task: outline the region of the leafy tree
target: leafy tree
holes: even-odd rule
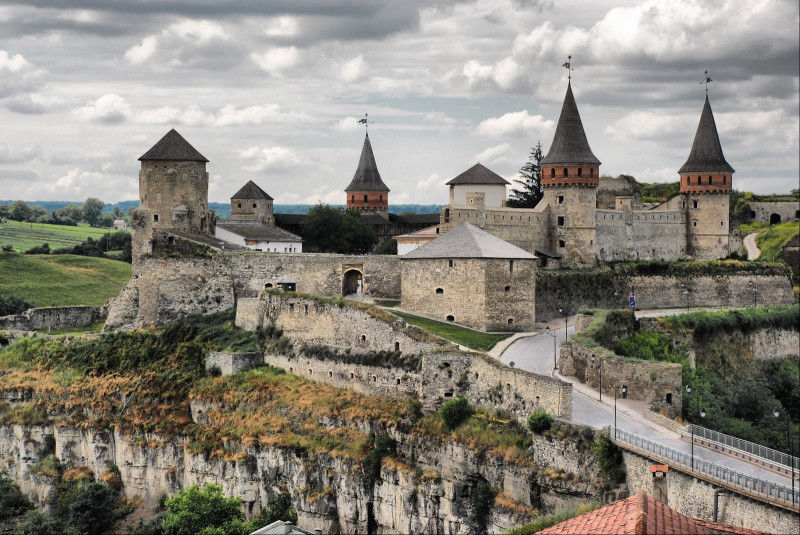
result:
[[[540,434],[550,429],[554,420],[545,410],[538,410],[531,413],[528,418],[527,423],[528,427],[533,433]]]
[[[98,535],[110,532],[116,522],[115,513],[119,500],[117,492],[106,484],[97,482],[93,482],[80,486],[65,508],[67,512],[66,517],[67,522],[81,535]]]
[[[390,239],[383,241],[376,246],[374,250],[374,254],[395,255],[397,254],[397,241],[390,238]]]
[[[50,515],[45,515],[36,509],[27,512],[24,520],[18,525],[13,532],[14,535],[52,535],[56,533],[75,535],[75,531],[67,528],[58,520]]]
[[[16,200],[11,203],[9,210],[9,219],[20,221],[26,221],[32,216],[32,211],[29,205],[24,201],[20,200]]]
[[[50,248],[49,243],[44,243],[40,246],[36,246],[31,248],[27,250],[24,254],[50,254]]]
[[[268,501],[267,505],[261,511],[254,523],[255,528],[263,527],[279,520],[291,522],[296,525],[297,519],[297,511],[292,507],[291,498],[288,492],[283,492],[276,497]]]
[[[387,434],[379,434],[374,437],[374,444],[373,449],[368,452],[362,464],[368,480],[373,481],[380,479],[380,470],[383,458],[388,455],[396,453],[396,441]]]
[[[95,226],[98,222],[101,212],[105,205],[105,203],[99,199],[90,197],[83,203],[82,213],[83,219],[91,226]]]
[[[81,206],[76,204],[70,204],[59,209],[54,212],[56,216],[60,219],[68,219],[77,222],[81,221],[83,218],[83,211]]]
[[[0,316],[22,313],[30,308],[33,308],[33,304],[21,299],[11,296],[5,299],[0,295]]]
[[[33,507],[29,500],[22,494],[17,484],[0,472],[0,520],[15,517],[25,512]]]
[[[0,220],[4,219],[9,218],[9,205],[7,204],[0,204]]]
[[[358,211],[332,207],[328,205],[319,204],[309,210],[308,214],[301,224],[303,237],[307,246],[312,250],[348,254],[364,254],[370,252],[375,244],[376,240],[374,229],[360,222],[360,215]]]
[[[244,514],[241,510],[242,499],[237,497],[227,498],[222,494],[222,487],[212,484],[206,484],[202,491],[197,484],[192,486],[166,502],[167,514],[162,524],[164,535],[245,535],[251,531],[251,526],[244,522]]]
[[[443,404],[440,410],[445,426],[450,430],[454,430],[472,415],[475,411],[469,405],[466,397],[461,397],[447,401]]]
[[[511,191],[511,197],[506,201],[506,206],[517,208],[534,208],[539,202],[543,196],[543,191],[541,185],[541,168],[540,163],[543,157],[541,142],[539,141],[535,147],[531,149],[528,161],[519,171],[520,176],[525,180],[514,180],[520,186]]]

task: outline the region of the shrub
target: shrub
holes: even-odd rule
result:
[[[474,527],[476,533],[487,534],[487,525],[494,503],[497,492],[485,481],[479,481],[472,490],[470,497],[470,503],[471,509],[470,516],[470,520]]]
[[[551,428],[554,419],[544,410],[537,410],[530,414],[527,421],[528,428],[534,433],[541,434]]]
[[[4,331],[0,331],[0,347],[9,345],[9,340],[6,335]]]
[[[297,511],[292,507],[291,498],[288,492],[281,492],[278,496],[268,501],[267,505],[261,511],[254,523],[254,527],[262,527],[279,520],[290,522],[294,524],[297,522]]]
[[[465,397],[460,397],[444,403],[440,410],[443,421],[448,430],[454,430],[475,413]]]
[[[374,444],[372,450],[369,451],[365,457],[363,463],[365,475],[369,481],[374,482],[380,480],[380,470],[383,458],[396,452],[396,441],[387,434],[379,434],[374,437]]]
[[[601,473],[607,477],[612,482],[617,484],[624,482],[626,472],[620,448],[613,444],[606,434],[597,434],[591,448],[591,450],[597,460]]]
[[[23,312],[34,306],[33,304],[21,299],[14,297],[10,297],[5,299],[0,295],[0,316],[16,314]]]
[[[0,472],[0,520],[15,517],[20,515],[33,507],[29,500],[22,494],[17,484]]]
[[[44,243],[40,246],[36,246],[24,252],[26,254],[30,255],[35,254],[41,254],[50,255],[50,248],[49,243]]]
[[[1,249],[2,249],[3,252],[13,252],[14,250],[12,245],[6,244],[8,245],[3,245]]]
[[[222,487],[212,484],[206,484],[202,491],[196,483],[166,502],[167,513],[162,524],[164,535],[195,535],[201,533],[205,535],[244,535],[252,531],[244,521],[244,515],[241,509],[242,498],[226,498],[222,493]]]
[[[213,365],[207,369],[209,376],[214,377],[219,377],[222,375],[222,371],[220,367],[217,365]]]

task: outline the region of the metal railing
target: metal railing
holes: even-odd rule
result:
[[[800,503],[800,493],[793,493],[791,487],[763,480],[723,467],[711,462],[703,460],[695,456],[693,466],[691,455],[674,449],[628,432],[618,428],[610,428],[614,433],[614,443],[621,443],[633,451],[637,450],[648,453],[658,460],[664,461],[674,466],[680,466],[688,471],[693,471],[704,478],[737,491],[745,495],[774,503],[780,503],[791,508]]]
[[[694,431],[694,436],[747,454],[796,470],[800,470],[800,458],[757,444],[736,437],[730,436],[698,425],[690,424]]]

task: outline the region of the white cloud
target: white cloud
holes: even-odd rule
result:
[[[640,111],[635,111],[629,113],[604,129],[605,133],[621,139],[659,139],[687,133],[687,125],[696,124],[699,119],[697,115],[692,116],[688,114],[676,114],[663,111],[658,112]]]
[[[439,124],[449,125],[453,125],[457,123],[457,120],[441,112],[435,111],[430,112],[426,112],[423,117],[423,121],[428,122]]]
[[[345,193],[341,190],[330,190],[326,184],[313,189],[312,193],[301,200],[301,203],[306,204],[315,204],[319,203],[328,204],[344,204],[346,200]]]
[[[39,87],[44,76],[44,71],[36,67],[25,59],[22,55],[18,54],[11,55],[4,50],[0,50],[0,98],[4,98],[28,91],[31,91]]]
[[[294,17],[282,16],[271,20],[263,32],[268,36],[273,37],[289,37],[297,35],[298,31],[298,26],[297,21]]]
[[[511,148],[508,143],[502,143],[502,144],[487,148],[475,156],[475,160],[485,165],[495,163],[508,161],[508,158]]]
[[[366,73],[368,69],[368,65],[364,60],[363,55],[358,55],[343,64],[340,70],[339,77],[346,82],[353,82],[363,77]]]
[[[26,162],[40,157],[40,151],[38,148],[30,146],[12,146],[0,145],[0,163],[15,163]]]
[[[553,120],[546,120],[540,115],[529,115],[528,109],[518,112],[510,112],[500,117],[487,119],[481,122],[475,130],[478,134],[490,137],[544,137],[555,129]]]
[[[248,163],[242,167],[249,171],[282,170],[297,166],[301,163],[301,159],[291,150],[280,146],[268,147],[260,147],[254,146],[240,152],[238,157]]]
[[[108,124],[126,122],[132,115],[129,104],[123,98],[116,94],[107,94],[98,98],[95,102],[89,103],[83,107],[75,110],[75,114],[78,119],[83,121],[107,123]]]
[[[170,25],[164,32],[164,34],[170,34],[189,41],[193,41],[199,43],[206,43],[213,40],[222,39],[228,39],[228,36],[222,26],[216,22],[205,20],[185,20]]]
[[[351,116],[342,119],[336,124],[335,129],[341,132],[350,132],[358,130],[361,127],[359,123],[359,119]]]
[[[428,190],[432,188],[439,189],[445,186],[445,184],[448,180],[443,178],[437,173],[432,173],[426,178],[418,180],[415,187],[419,190]]]
[[[478,82],[484,81],[490,78],[492,74],[493,68],[491,65],[483,65],[474,60],[470,60],[463,66],[462,73],[467,79],[469,84],[473,85]]]
[[[154,36],[147,36],[138,44],[127,50],[124,56],[125,61],[135,65],[143,63],[152,57],[157,48],[157,38]]]
[[[258,67],[267,72],[273,75],[278,75],[283,71],[293,66],[297,63],[299,56],[298,51],[296,47],[280,47],[278,48],[273,48],[262,53],[252,53],[251,57]]]
[[[279,105],[274,104],[250,106],[245,108],[237,108],[231,105],[226,106],[219,110],[215,123],[216,126],[259,126],[276,123],[287,124],[292,124],[305,123],[313,120],[311,116],[303,112],[284,112]]]

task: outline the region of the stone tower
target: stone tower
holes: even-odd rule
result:
[[[360,210],[362,212],[370,212],[384,214],[388,214],[388,197],[389,189],[382,180],[378,170],[369,138],[367,133],[363,146],[357,170],[350,184],[345,189],[347,197],[347,208]]]
[[[714,118],[707,95],[689,157],[679,170],[682,207],[685,211],[687,228],[687,253],[696,259],[715,259],[727,256],[729,252],[729,206],[733,169],[724,158]]]
[[[600,162],[594,155],[589,146],[575,100],[569,82],[553,141],[547,154],[541,161],[541,183],[544,193],[542,203],[550,206],[551,250],[563,256],[562,265],[592,265],[596,262],[595,248],[597,187],[599,183],[599,170]]]
[[[171,230],[194,234],[214,234],[215,214],[208,209],[208,174],[206,170],[207,159],[186,141],[176,130],[172,129],[148,151],[139,158],[141,165],[139,178],[140,206],[133,214],[133,251],[134,264],[141,255],[152,252],[154,232],[158,230]]]
[[[274,226],[273,203],[273,198],[251,180],[246,183],[238,192],[231,197],[231,220],[238,221],[258,222]]]

